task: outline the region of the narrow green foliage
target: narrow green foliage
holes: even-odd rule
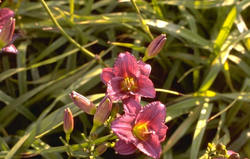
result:
[[[1,51],[0,56],[0,158],[23,158],[35,156],[49,159],[76,158],[92,157],[97,158],[114,158],[114,154],[101,154],[108,148],[114,148],[117,137],[110,131],[109,127],[118,114],[123,114],[122,103],[114,102],[116,109],[112,110],[112,116],[101,122],[101,126],[93,130],[97,135],[92,140],[89,136],[93,123],[93,116],[85,113],[74,104],[69,96],[72,91],[76,91],[87,98],[97,106],[105,95],[107,88],[102,82],[100,75],[104,68],[113,66],[118,54],[127,51],[132,53],[138,60],[142,60],[151,41],[160,34],[165,34],[167,39],[160,52],[145,62],[151,66],[151,72],[149,76],[155,86],[156,94],[154,101],[159,101],[165,104],[167,108],[167,114],[165,122],[168,127],[166,138],[162,143],[162,150],[161,159],[196,159],[204,156],[208,143],[213,146],[221,142],[225,145],[227,150],[231,150],[240,154],[241,158],[250,158],[249,148],[250,102],[249,84],[250,74],[250,37],[249,22],[250,0],[212,0],[208,1],[192,0],[143,1],[133,0],[128,1],[106,0],[99,1],[89,0],[43,0],[39,1],[29,0],[1,1],[1,8],[11,8],[15,13],[15,29],[14,33],[18,34],[17,39],[12,43],[18,50],[20,54],[13,54]],[[68,107],[70,108],[77,124],[72,132],[68,143],[64,140],[63,125],[63,111]],[[134,153],[135,158],[145,158],[144,154]],[[142,98],[143,105],[147,104],[151,99]]]

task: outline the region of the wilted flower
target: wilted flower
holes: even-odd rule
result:
[[[63,123],[63,127],[64,131],[66,134],[70,134],[73,130],[74,126],[74,121],[72,113],[70,109],[68,108],[64,110]]]
[[[234,152],[235,151],[230,150],[226,150],[226,152],[225,156],[229,156],[226,158],[231,159],[240,159],[240,158],[239,154]],[[227,159],[224,157],[215,157],[217,158],[212,158],[215,159]]]
[[[114,64],[114,68],[104,68],[101,74],[101,79],[106,86],[107,84],[107,93],[112,97],[114,101],[116,101],[127,98],[131,96],[141,96],[145,97],[154,98],[155,96],[155,91],[154,86],[152,82],[148,77],[150,73],[151,69],[150,65],[143,63],[145,62],[139,61],[137,62],[136,58],[131,54],[128,52],[124,53],[120,53]]]
[[[18,53],[18,52],[15,46],[12,44],[18,36],[19,35],[14,34],[15,24],[15,19],[13,19],[14,15],[14,12],[11,10],[7,8],[2,8],[4,9],[0,9],[0,47],[1,51],[0,52],[5,52]]]
[[[161,50],[162,49],[164,45],[166,40],[166,36],[165,34],[161,34],[152,41],[147,48],[146,53],[145,51],[145,56],[143,57],[143,61],[147,61],[145,60],[150,59],[157,55]]]
[[[91,101],[82,95],[74,91],[72,91],[70,95],[71,98],[75,105],[79,107],[81,109],[88,114],[93,115],[95,114],[97,108],[96,107]]]
[[[153,102],[149,104],[142,108],[140,104],[136,101],[132,99],[128,99],[132,101],[127,101],[127,104],[134,105],[134,109],[127,109],[127,112],[123,115],[114,120],[111,125],[111,128],[118,137],[119,141],[115,145],[115,149],[119,154],[126,155],[134,153],[137,148],[144,153],[149,156],[155,158],[159,158],[162,150],[160,143],[164,141],[166,133],[168,128],[165,124],[166,113],[166,109],[164,105],[160,102]]]
[[[240,157],[238,153],[233,153],[235,154],[231,154],[228,159],[240,159]]]
[[[110,113],[112,106],[112,100],[107,94],[100,103],[94,116],[93,123],[94,123],[93,127],[95,128],[90,132],[92,132],[98,127],[102,125],[107,119]]]

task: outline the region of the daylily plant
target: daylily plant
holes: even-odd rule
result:
[[[0,52],[7,52],[14,53],[18,53],[18,52],[15,46],[12,44],[18,36],[19,35],[14,34],[15,24],[15,19],[13,19],[14,15],[14,12],[11,10],[7,8],[3,8],[1,9],[0,10],[0,50],[1,48]]]
[[[125,114],[119,117],[112,122],[111,127],[114,133],[118,136],[119,140],[115,145],[115,149],[119,154],[126,155],[131,154],[135,152],[137,148],[144,153],[149,156],[155,158],[159,158],[162,150],[160,143],[164,141],[165,137],[168,127],[165,125],[166,111],[165,105],[158,101],[148,104],[142,108],[140,104],[132,98],[125,100],[124,104]]]
[[[151,66],[141,61],[141,60],[137,62],[136,58],[131,54],[128,52],[124,53],[120,53],[114,64],[114,68],[104,68],[101,74],[101,79],[106,86],[107,84],[107,92],[113,99],[115,101],[121,100],[132,96],[140,96],[144,97],[153,98],[155,97],[155,92],[154,85],[150,79],[148,77],[151,71]]]
[[[151,66],[145,63],[141,60],[138,61],[133,55],[128,52],[120,53],[114,64],[114,67],[104,68],[100,76],[102,81],[107,87],[106,95],[100,103],[96,111],[92,112],[88,114],[94,114],[93,122],[93,126],[90,132],[92,134],[101,126],[106,122],[106,126],[110,127],[119,140],[115,144],[114,148],[119,154],[126,155],[134,153],[138,149],[145,154],[154,158],[159,158],[162,151],[161,144],[165,139],[168,128],[165,124],[166,112],[166,107],[162,103],[158,101],[150,103],[143,107],[140,105],[141,97],[154,98],[156,93],[154,85],[149,78],[151,70]],[[86,112],[90,112],[92,109],[90,101],[81,95],[73,91],[70,95],[73,102],[80,108]],[[162,35],[153,41],[148,52],[147,59],[151,58],[159,52],[166,40],[165,35]],[[119,112],[119,106],[115,104],[112,109],[113,101],[121,101],[122,101],[125,114],[120,116]],[[94,154],[99,155],[105,151],[107,151],[105,145],[100,145],[100,153],[97,146]],[[89,147],[93,147],[93,145],[89,145]]]

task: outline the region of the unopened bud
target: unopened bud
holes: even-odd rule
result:
[[[143,61],[147,61],[145,60],[150,59],[157,55],[161,50],[163,47],[165,43],[166,39],[167,39],[165,34],[161,34],[152,41],[147,48],[146,53],[145,51],[145,56],[143,57]]]
[[[95,150],[94,154],[97,156],[98,156],[104,153],[107,149],[106,143],[105,145],[104,143],[98,146],[97,147]]]
[[[97,139],[98,137],[97,133],[93,132],[90,134],[90,139],[93,140]]]
[[[240,157],[238,153],[233,153],[235,154],[231,154],[228,159],[240,159]]]
[[[110,113],[112,106],[112,102],[111,98],[109,98],[108,94],[107,97],[106,95],[100,103],[94,116],[94,126],[97,127],[101,126],[107,119]]]
[[[220,152],[224,149],[225,149],[225,146],[221,143],[220,143],[216,145],[216,149],[219,153]]]
[[[8,45],[9,45],[9,44],[12,39],[15,27],[15,19],[11,18],[3,25],[3,27],[0,33],[0,48],[2,48]]]
[[[15,12],[8,8],[1,8],[0,11],[0,27],[1,29],[3,25],[12,17],[14,17],[15,13]]]
[[[91,101],[82,95],[74,91],[72,91],[70,95],[71,98],[75,105],[79,107],[81,109],[88,114],[93,115],[95,114],[97,108],[96,107]]]
[[[115,104],[115,106],[114,104],[111,110],[111,116],[113,117],[117,116],[116,115],[119,111],[119,104]]]
[[[68,108],[64,110],[63,123],[63,127],[64,131],[66,134],[70,134],[73,130],[74,126],[74,121],[72,113],[70,109]]]

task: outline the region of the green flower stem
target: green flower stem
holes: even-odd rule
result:
[[[66,139],[67,143],[69,143],[70,137],[70,133],[66,133]]]
[[[142,60],[144,62],[146,62],[148,60],[145,55]]]
[[[48,149],[38,150],[29,150],[26,152],[24,153],[27,155],[39,154],[44,153],[42,154],[47,153],[52,153],[56,152],[57,153],[66,152],[65,146],[59,146],[57,147],[52,147]],[[92,140],[92,144],[96,144],[97,145],[103,143],[107,141],[113,140],[119,138],[113,134],[108,134],[110,135],[107,135],[103,137],[97,139],[93,141]],[[70,145],[70,148],[74,151],[87,147],[88,147],[88,142],[83,142],[85,143]]]
[[[93,125],[92,130],[91,128],[90,134],[94,132],[95,132],[98,127],[99,126]]]
[[[59,24],[54,17],[52,13],[47,5],[44,1],[45,0],[41,0],[41,2],[44,7],[48,13],[54,23],[58,28],[60,30],[61,34],[65,36],[69,41],[70,42],[78,48],[79,48],[81,52],[85,53],[86,55],[92,59],[96,58],[95,57],[95,55],[86,49],[82,47],[80,47],[82,46],[78,44],[80,43],[78,43],[67,34]]]

